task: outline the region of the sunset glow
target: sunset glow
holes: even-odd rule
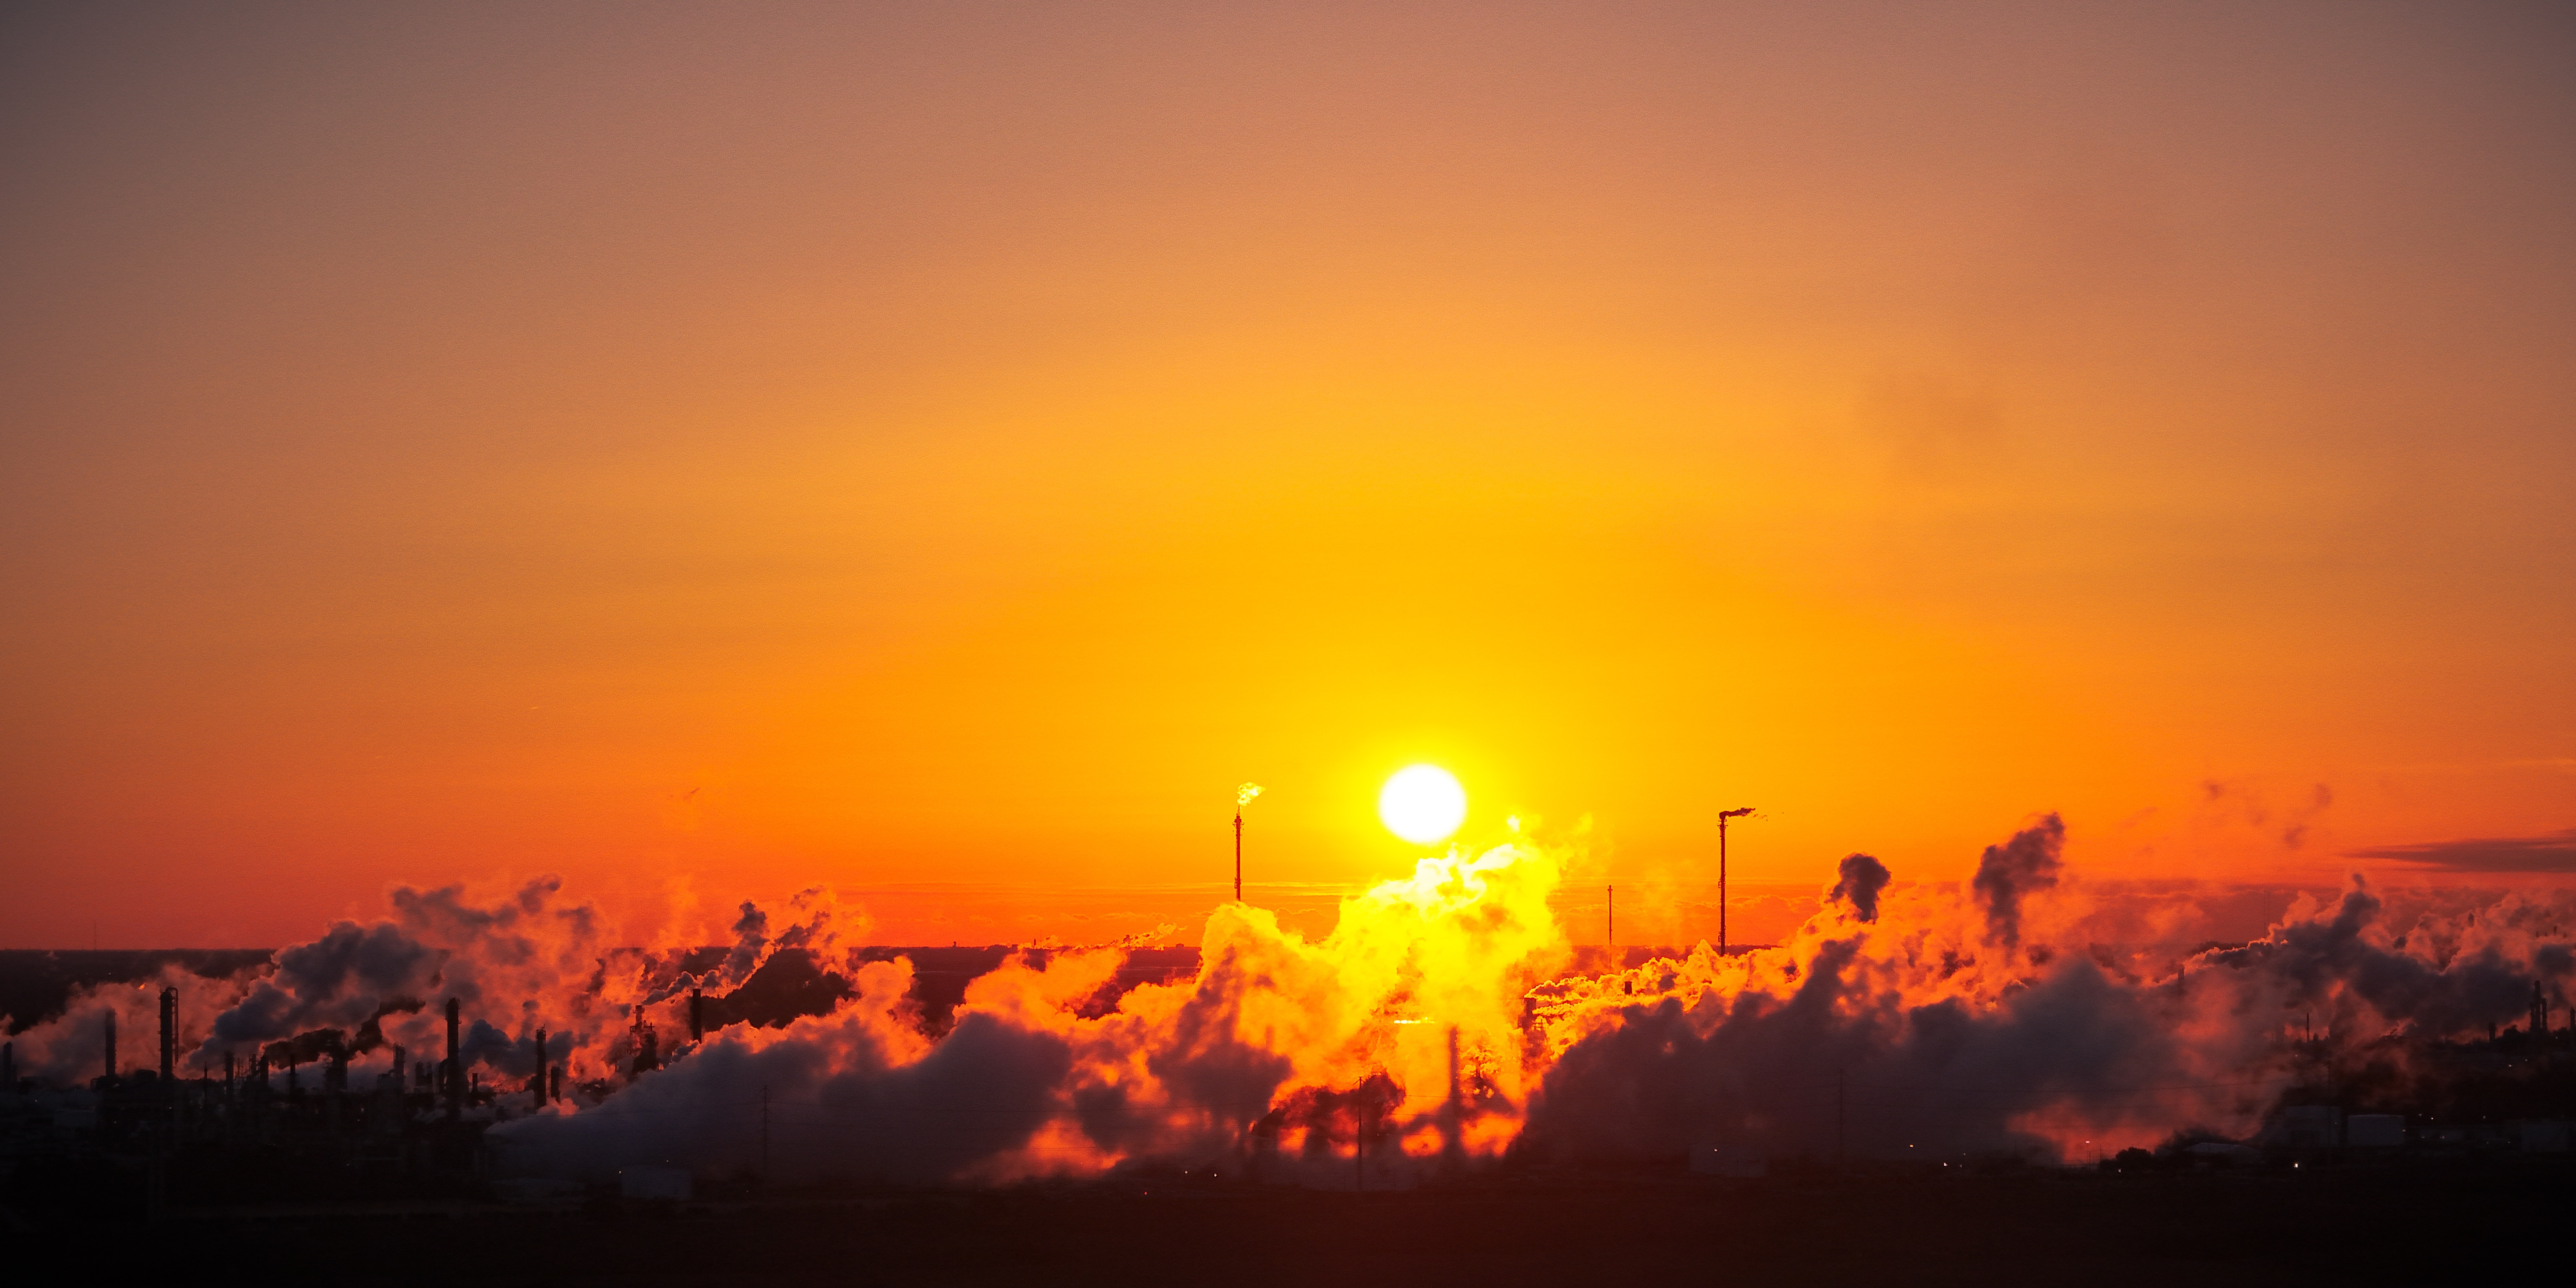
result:
[[[1439,759],[1503,813],[1594,823],[1636,870],[1712,879],[1706,784],[1767,806],[1738,879],[1790,883],[1864,844],[1940,879],[2034,807],[2063,811],[2073,854],[2102,873],[2332,884],[2358,865],[2449,880],[2445,844],[2576,828],[2564,373],[2573,181],[2558,153],[2567,96],[2542,39],[2397,15],[2035,9],[2019,14],[1497,8],[1463,41],[1445,11],[1375,6],[1092,22],[788,4],[761,21],[704,10],[625,16],[607,44],[569,7],[404,22],[369,12],[173,13],[139,31],[75,9],[20,42],[19,91],[49,106],[11,139],[8,549],[10,708],[0,832],[25,881],[0,914],[9,942],[274,942],[427,869],[563,874],[605,892],[643,934],[685,889],[712,935],[730,891],[975,879],[984,930],[931,918],[918,938],[1048,934],[1038,886],[1226,884],[1225,836],[1190,805],[1255,776],[1270,877],[1352,887],[1408,857],[1361,807],[1393,759]]]
[[[665,1184],[906,1228],[866,1186],[1198,1185],[1467,1194],[1624,1169],[1727,1213],[1738,1181],[1870,1171],[1893,1187],[1955,1163],[2167,1178],[2405,1148],[2452,1163],[2567,1150],[2576,1085],[2576,21],[2563,6],[1701,3],[590,4],[33,4],[0,8],[0,870],[0,1132],[157,1225],[342,1181],[386,1201],[706,1216]],[[55,1173],[0,1171],[0,1216]],[[1780,1277],[1716,1256],[1692,1273]]]

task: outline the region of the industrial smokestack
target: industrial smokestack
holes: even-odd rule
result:
[[[326,1053],[324,1090],[326,1105],[326,1126],[330,1135],[335,1138],[339,1135],[341,1127],[342,1102],[347,1080],[347,1052],[336,1046]]]
[[[1443,1161],[1445,1167],[1454,1172],[1463,1166],[1466,1158],[1463,1143],[1464,1101],[1460,1070],[1458,1026],[1451,1025],[1447,1035],[1447,1055],[1449,1082],[1449,1094],[1442,1113]]]
[[[104,1026],[104,1077],[111,1081],[116,1077],[117,1063],[116,1038],[116,1016],[112,1010],[105,1015]]]
[[[703,1039],[703,998],[700,988],[692,987],[689,997],[688,1012],[691,1042],[696,1043]]]
[[[539,1108],[545,1107],[548,1101],[547,1070],[547,1031],[540,1027],[536,1032],[536,1046],[539,1059],[537,1068],[532,1078],[531,1087],[535,1104]]]
[[[464,1074],[461,1062],[460,1021],[460,1002],[452,996],[445,1006],[447,1060],[446,1071],[447,1116],[452,1122],[461,1116]]]
[[[638,1007],[635,1013],[632,1035],[635,1048],[635,1055],[630,1070],[630,1077],[639,1076],[645,1072],[661,1068],[657,1034],[642,1008]]]
[[[165,987],[160,994],[160,1036],[159,1060],[160,1076],[166,1087],[174,1075],[174,1022],[177,991],[174,987]]]
[[[1262,793],[1262,788],[1256,784],[1245,782],[1238,787],[1237,811],[1233,821],[1235,852],[1234,898],[1237,903],[1242,902],[1243,869],[1242,864],[1243,806]]]
[[[1749,815],[1755,811],[1751,806],[1720,811],[1718,818],[1720,835],[1719,932],[1718,953],[1722,957],[1728,953],[1727,893],[1728,889],[1727,824],[1732,819]]]

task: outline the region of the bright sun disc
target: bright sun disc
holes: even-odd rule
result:
[[[1379,814],[1387,829],[1410,843],[1429,844],[1445,839],[1458,829],[1466,815],[1466,794],[1456,778],[1443,769],[1429,765],[1413,765],[1400,770],[1388,779],[1379,798]]]

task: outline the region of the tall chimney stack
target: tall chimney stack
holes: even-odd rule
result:
[[[542,1109],[547,1103],[547,1031],[540,1027],[536,1032],[536,1045],[538,1057],[538,1065],[532,1082],[535,1104]]]
[[[116,1016],[111,1009],[105,1016],[104,1025],[104,1065],[105,1077],[111,1081],[116,1077],[117,1063],[116,1040]]]
[[[447,1117],[452,1121],[461,1115],[464,1081],[464,1073],[461,1061],[460,1020],[460,1002],[452,996],[447,1002],[445,1010],[447,1059],[446,1070]]]
[[[1718,816],[1720,839],[1719,924],[1718,952],[1721,958],[1728,954],[1727,893],[1727,824],[1730,819],[1747,816],[1754,812],[1752,807],[1722,810]]]
[[[166,1088],[174,1075],[174,1022],[177,991],[174,987],[165,987],[160,994],[160,1076]]]
[[[703,1039],[703,999],[701,989],[693,986],[690,992],[688,1010],[691,1041],[695,1044]]]

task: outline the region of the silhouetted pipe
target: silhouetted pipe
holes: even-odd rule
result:
[[[116,1017],[112,1010],[106,1014],[104,1022],[104,1076],[111,1081],[115,1078],[117,1067],[116,1036]]]
[[[460,1117],[464,1090],[464,1074],[461,1062],[460,1021],[460,1002],[452,996],[447,1002],[445,1010],[447,1058],[446,1069],[447,1117],[452,1121]]]
[[[703,1037],[703,997],[700,989],[694,987],[690,990],[688,1011],[691,1039],[693,1043],[701,1041]]]
[[[173,987],[165,987],[160,994],[160,1076],[166,1088],[174,1075],[174,1021],[177,990]]]
[[[539,1058],[539,1066],[532,1080],[535,1105],[541,1109],[547,1104],[548,1098],[546,1049],[547,1045],[547,1031],[541,1028],[536,1031],[536,1045]]]
[[[1751,806],[1721,811],[1719,815],[1720,842],[1719,955],[1723,957],[1728,954],[1727,892],[1728,884],[1727,861],[1727,824],[1730,819],[1750,815],[1753,811]]]
[[[1463,1139],[1464,1101],[1460,1068],[1458,1027],[1452,1024],[1447,1033],[1447,1055],[1449,1082],[1449,1095],[1442,1114],[1443,1156],[1444,1164],[1455,1170],[1464,1160]]]

